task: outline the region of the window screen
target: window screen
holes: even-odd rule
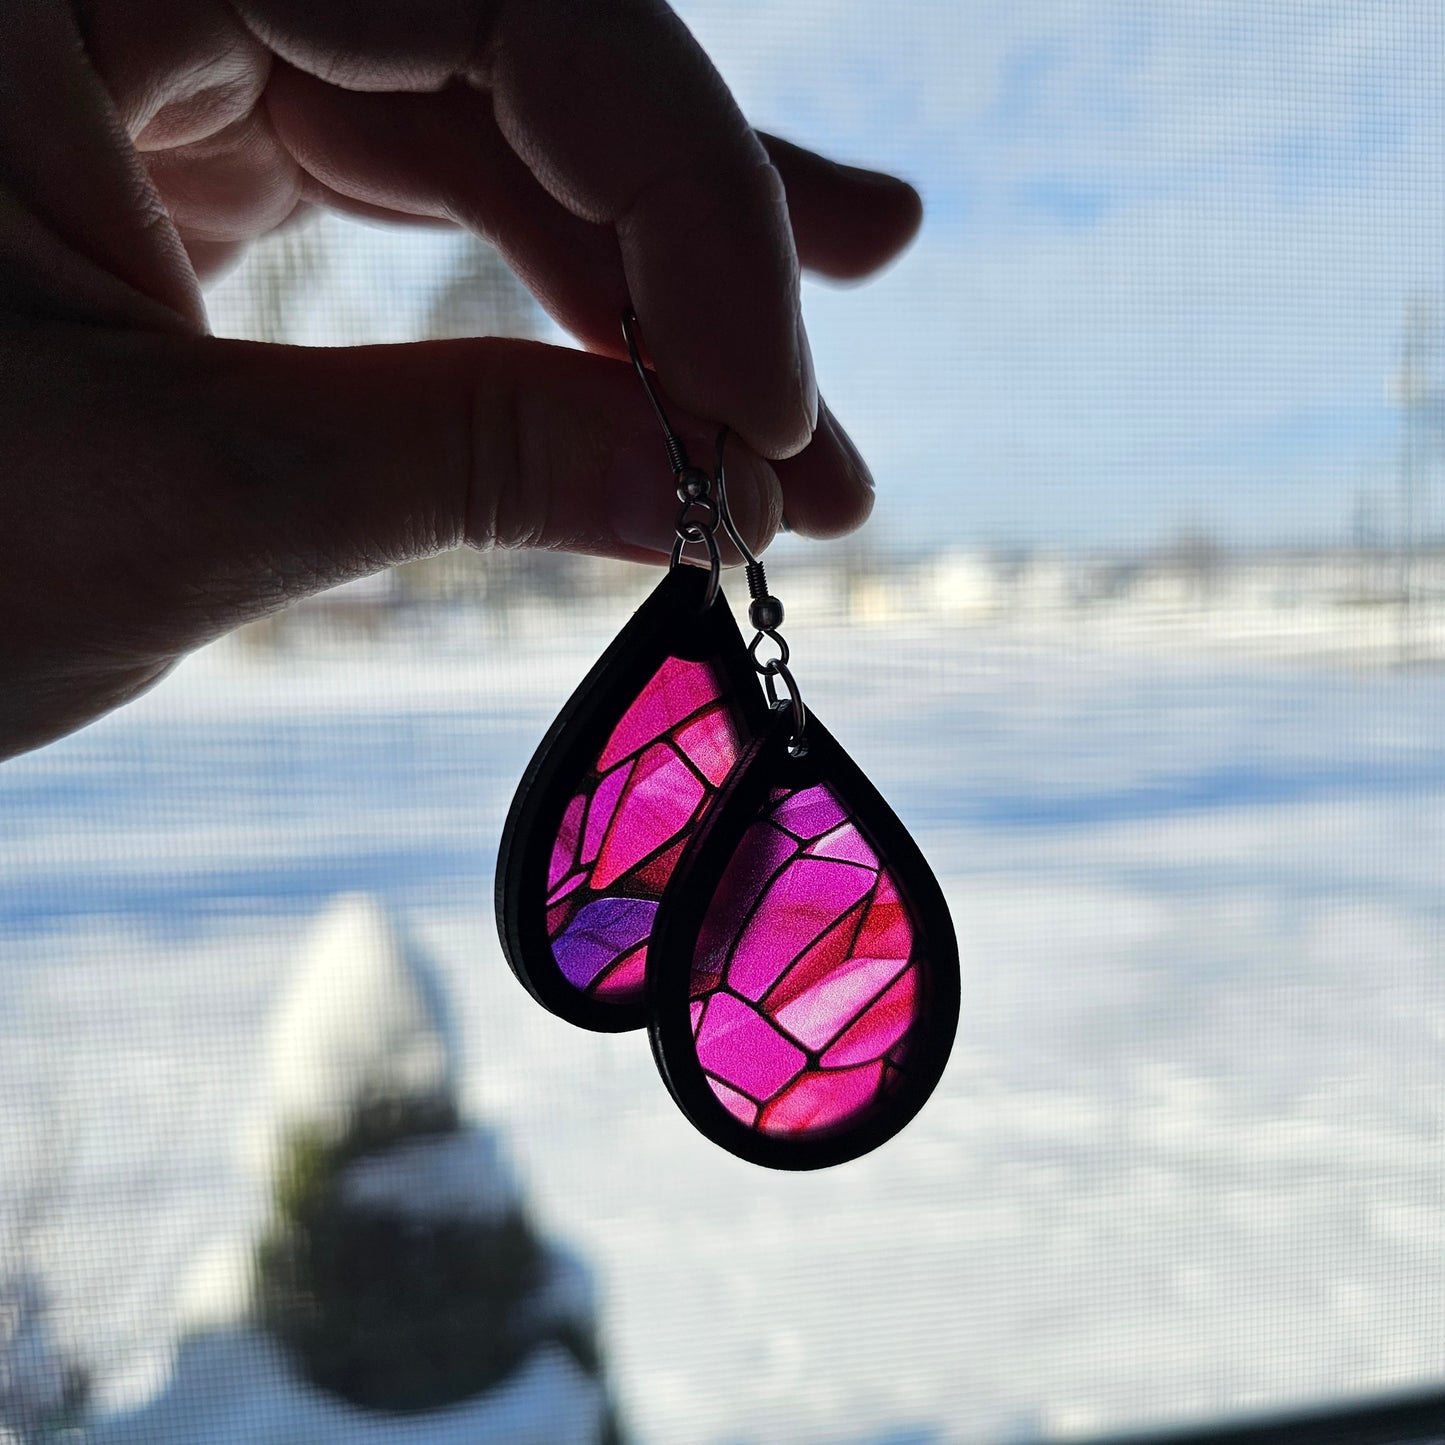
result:
[[[629,1441],[692,1445],[896,1445],[1086,1439],[1331,1410],[1438,1387],[1445,1344],[1445,951],[1440,883],[1445,862],[1445,572],[1440,485],[1445,229],[1441,16],[1427,3],[916,4],[688,0],[680,9],[758,126],[917,184],[928,216],[913,249],[867,288],[805,287],[820,385],[879,480],[875,518],[846,542],[780,541],[769,557],[805,695],[917,836],[942,881],[960,938],[964,1012],[947,1076],[917,1121],[876,1155],[807,1177],[768,1173],[715,1150],[673,1107],[639,1036],[585,1035],[538,1009],[503,965],[491,912],[496,845],[513,787],[553,714],[655,580],[646,569],[554,554],[455,554],[413,564],[320,597],[205,648],[136,705],[0,769],[0,1441],[169,1445]],[[327,345],[497,333],[564,341],[481,241],[324,218],[264,242],[207,297],[219,333]],[[1352,1424],[1339,1439],[1422,1439],[1431,1414]]]

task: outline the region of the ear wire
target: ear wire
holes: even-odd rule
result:
[[[714,476],[690,464],[685,445],[670,423],[652,374],[644,364],[638,337],[638,318],[630,306],[622,314],[622,328],[629,355],[658,421],[682,506],[671,563],[678,566],[685,543],[706,544],[712,577],[704,606],[710,606],[720,585],[720,559],[715,534],[719,523],[743,559],[750,598],[749,620],[757,632],[748,648],[749,658],[763,679],[771,707],[791,706],[794,728],[790,749],[796,757],[807,750],[803,735],[808,715],[788,665],[791,652],[779,630],[784,620],[784,604],[769,591],[764,565],[749,546],[736,525],[727,498],[725,474],[725,448],[731,429],[724,423],[716,436]],[[778,649],[776,655],[764,660],[758,650],[765,637]],[[782,677],[790,694],[786,704],[777,695],[777,678]]]
[[[665,446],[674,476],[680,478],[690,465],[685,445],[670,424],[653,380],[643,361],[637,335],[638,322],[635,311],[629,307],[622,314],[622,329],[631,360],[648,397],[663,433]]]

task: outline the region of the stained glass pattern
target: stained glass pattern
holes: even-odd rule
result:
[[[569,802],[552,849],[547,882],[547,933],[558,968],[574,988],[610,1003],[634,1002],[643,996],[646,945],[662,894],[692,833],[740,754],[740,734],[721,671],[712,664],[669,657],[658,668],[616,725],[577,794]]]
[[[800,790],[774,790],[764,816],[752,824],[730,862],[704,919],[692,963],[691,1012],[694,1048],[713,1093],[735,1118],[764,1134],[793,1137],[832,1128],[861,1115],[901,1078],[917,1013],[920,961],[916,930],[887,867],[883,865],[838,796],[824,784]]]

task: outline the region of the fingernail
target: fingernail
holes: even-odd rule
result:
[[[727,496],[734,520],[750,545],[756,552],[766,547],[777,530],[781,509],[781,488],[776,474],[766,461],[745,452],[728,465]]]
[[[612,498],[611,514],[614,533],[622,543],[662,553],[669,553],[676,537],[675,522],[678,505],[670,474],[656,438],[652,437],[627,444],[618,451],[604,483],[608,495]]]
[[[819,406],[820,425],[827,429],[861,488],[871,493],[876,490],[874,481],[870,470],[845,430],[839,425],[826,405],[820,401]]]
[[[883,189],[910,191],[915,189],[911,184],[892,174],[859,167],[847,166],[840,166],[840,170],[851,182]]]

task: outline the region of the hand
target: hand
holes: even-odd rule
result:
[[[852,446],[818,403],[798,305],[799,262],[838,278],[866,275],[904,246],[919,222],[918,197],[900,181],[843,167],[752,131],[691,35],[659,0],[74,0],[6,0],[0,12],[0,757],[42,744],[136,695],[193,646],[307,593],[416,555],[459,544],[557,547],[639,559],[668,548],[675,502],[663,484],[656,427],[623,356],[618,317],[632,303],[683,430],[704,452],[714,421],[725,419],[748,445],[729,466],[730,493],[745,531],[765,542],[782,512],[801,533],[838,534],[867,516],[872,485]],[[503,339],[319,350],[224,341],[207,335],[198,279],[308,206],[465,226],[491,239],[541,302],[592,354]]]

